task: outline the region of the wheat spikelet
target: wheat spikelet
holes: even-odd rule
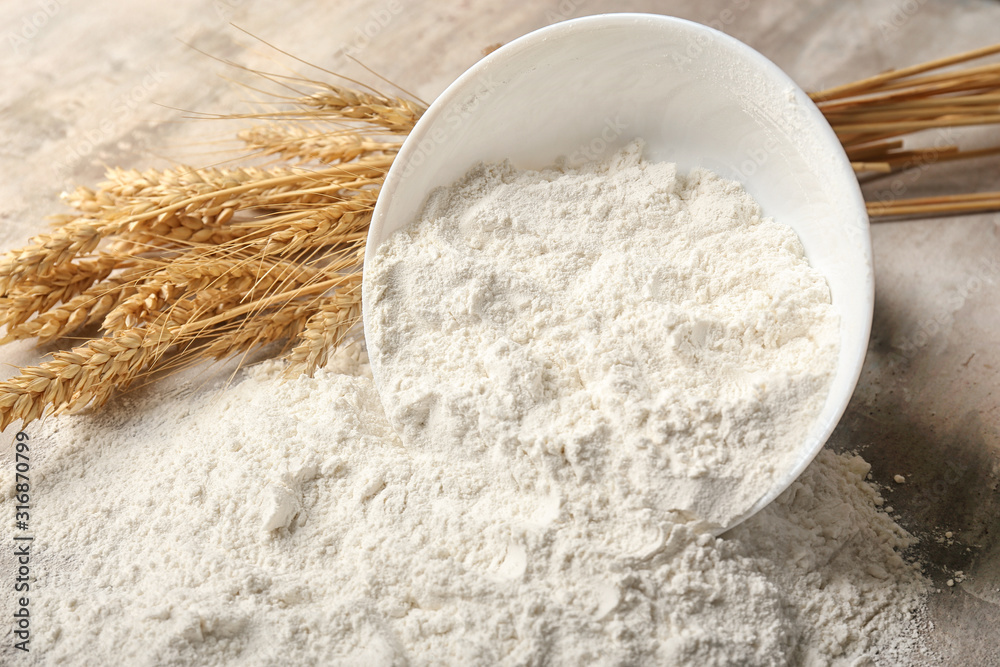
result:
[[[301,342],[293,348],[285,358],[290,363],[285,373],[290,377],[304,374],[312,376],[316,370],[326,364],[330,353],[339,346],[349,331],[357,324],[361,316],[361,295],[358,282],[326,300],[306,323],[300,337]]]
[[[136,273],[127,271],[120,275],[95,284],[78,295],[60,305],[18,325],[9,326],[4,337],[0,338],[0,345],[21,339],[37,338],[39,343],[45,343],[73,333],[82,327],[95,323],[104,317],[115,305],[135,292]]]
[[[92,340],[71,350],[55,352],[52,360],[36,366],[22,369],[20,375],[0,383],[0,431],[18,418],[27,423],[41,417],[46,409],[57,412],[78,410],[90,404],[100,405],[107,401],[115,387],[127,386],[168,349],[170,342],[159,337],[156,329],[125,330],[113,336]]]
[[[199,258],[192,259],[185,257],[182,261],[169,263],[162,273],[173,283],[184,286],[190,291],[198,291],[213,287],[230,289],[250,295],[269,292],[276,286],[287,288],[305,284],[327,277],[322,270],[287,261],[254,256],[225,259],[216,259],[209,257],[204,262]]]
[[[394,133],[407,134],[425,110],[422,105],[404,98],[374,94],[334,85],[323,84],[320,91],[308,96],[296,98],[295,103],[305,108],[339,120],[346,119],[368,123]]]
[[[167,318],[173,325],[184,325],[201,318],[218,316],[241,302],[244,293],[231,289],[207,288],[193,293],[163,280],[162,276],[154,276],[139,285],[131,296],[123,300],[106,315],[101,325],[102,329],[109,332],[126,330],[154,323]]]
[[[371,218],[371,212],[377,199],[378,191],[368,188],[322,208],[309,211],[299,211],[240,223],[236,226],[247,233],[237,247],[267,255],[289,254],[313,247],[355,242],[363,237]]]
[[[74,218],[66,221],[50,233],[38,235],[32,238],[30,244],[22,248],[8,252],[0,260],[0,294],[7,294],[17,282],[25,279],[40,280],[51,275],[58,266],[65,264],[77,256],[89,253],[95,249],[103,236],[109,231],[94,220],[87,218]]]
[[[0,325],[15,326],[23,323],[34,314],[46,311],[84,291],[94,283],[106,278],[122,262],[119,258],[106,255],[81,259],[54,266],[48,275],[43,278],[36,276],[27,277],[12,285],[6,294],[0,297]]]
[[[171,284],[163,280],[162,276],[154,275],[145,278],[142,282],[135,287],[130,295],[124,298],[105,315],[101,325],[102,330],[111,332],[134,328],[143,322],[155,318],[151,313],[162,314],[163,304],[172,300],[176,295],[177,288]]]
[[[353,132],[335,131],[320,131],[292,125],[271,123],[266,125],[256,126],[239,132],[238,136],[248,148],[262,155],[275,155],[287,160],[315,161],[327,164],[348,162],[373,153],[394,153],[401,145],[397,142],[387,142]]]
[[[141,323],[154,320],[171,307],[188,306],[196,313],[220,312],[237,303],[259,299],[272,293],[301,287],[332,276],[334,272],[282,260],[273,260],[261,257],[240,257],[216,259],[204,252],[167,262],[166,267],[147,275],[131,296],[123,299],[105,317],[101,328],[110,331],[132,328]]]
[[[225,330],[214,336],[209,344],[199,350],[200,354],[210,359],[219,359],[243,352],[262,345],[297,336],[303,329],[306,323],[322,305],[324,299],[306,299],[288,302],[278,308],[270,309],[255,313],[232,324]]]
[[[277,192],[292,190],[308,182],[307,178],[288,179],[293,173],[289,168],[267,170],[255,168],[231,169],[198,169],[182,167],[173,169],[140,171],[119,169],[109,169],[105,180],[96,191],[81,187],[66,197],[67,202],[81,211],[105,221],[122,223],[122,228],[117,231],[121,239],[139,245],[153,242],[182,243],[221,243],[233,237],[225,227],[237,210],[252,207],[255,197],[264,198]]]

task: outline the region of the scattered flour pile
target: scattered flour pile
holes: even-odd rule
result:
[[[551,496],[556,506],[568,496],[586,497],[587,512],[611,505],[620,516],[621,539],[659,532],[655,524],[667,510],[683,510],[726,526],[763,496],[791,466],[825,400],[838,352],[838,321],[824,276],[809,266],[794,231],[761,215],[759,207],[740,185],[702,170],[681,176],[672,164],[646,162],[636,141],[608,161],[578,168],[517,171],[508,163],[479,165],[452,187],[435,190],[420,218],[381,245],[366,277],[367,326],[374,370],[388,415],[407,447],[434,451],[445,460],[489,458],[505,464],[504,481],[526,493]]]
[[[680,178],[669,165],[646,164],[636,144],[606,164],[569,173],[520,174],[503,165],[481,168],[433,201],[434,222],[389,246],[376,281],[377,343],[401,440],[381,407],[361,344],[343,349],[318,377],[283,382],[277,364],[264,365],[224,392],[127,398],[100,416],[53,420],[32,429],[33,645],[28,657],[3,647],[0,659],[40,665],[464,665],[631,665],[728,666],[911,664],[926,582],[904,555],[913,539],[882,512],[862,459],[825,451],[789,490],[761,513],[718,539],[711,528],[763,493],[820,408],[836,354],[836,324],[825,283],[806,263],[793,233],[760,217],[756,206],[738,186],[702,172]],[[6,478],[0,510],[13,517],[13,479]]]
[[[680,524],[650,512],[644,525],[618,531],[616,508],[593,504],[619,482],[613,471],[594,480],[588,495],[548,499],[503,483],[509,471],[487,455],[442,461],[435,453],[404,447],[385,418],[358,346],[336,356],[335,369],[283,384],[276,366],[259,367],[240,383],[220,393],[128,398],[98,415],[57,419],[32,427],[33,475],[36,580],[32,598],[33,638],[31,655],[14,654],[8,642],[0,653],[3,664],[56,665],[416,665],[870,665],[861,655],[876,655],[876,664],[910,664],[925,585],[920,573],[900,557],[912,539],[876,506],[877,492],[864,481],[869,466],[858,457],[824,451],[793,487],[757,516],[718,540],[696,523]],[[12,483],[7,479],[0,510],[12,517]]]

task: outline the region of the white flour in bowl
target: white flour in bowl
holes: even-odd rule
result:
[[[763,217],[758,206],[739,184],[700,170],[683,176],[670,164],[645,162],[637,141],[607,161],[578,167],[519,172],[508,163],[477,166],[452,187],[435,190],[419,219],[381,244],[366,276],[367,323],[380,392],[389,417],[408,447],[437,452],[443,462],[484,457],[506,464],[502,482],[560,506],[571,496],[584,499],[572,512],[614,513],[609,529],[626,537],[651,532],[667,510],[685,510],[724,527],[755,503],[790,468],[826,398],[838,352],[838,322],[824,277],[808,264],[794,230]]]
[[[859,457],[825,451],[779,500],[719,540],[694,524],[678,524],[651,515],[647,532],[623,533],[576,511],[621,482],[613,470],[559,504],[505,484],[505,464],[484,455],[441,462],[433,453],[404,447],[388,425],[357,346],[335,356],[334,367],[360,376],[321,371],[316,378],[281,382],[279,368],[267,365],[225,392],[125,398],[94,416],[54,419],[32,427],[33,552],[31,653],[26,656],[4,643],[0,663],[38,665],[358,666],[409,665],[673,665],[683,667],[871,664],[858,658],[871,654],[880,665],[912,665],[925,582],[903,557],[913,539],[878,508],[878,492],[864,480],[869,467]],[[0,509],[13,517],[13,479],[6,478]],[[11,549],[0,550],[0,568],[12,572]],[[0,613],[11,619],[13,595],[0,599]]]

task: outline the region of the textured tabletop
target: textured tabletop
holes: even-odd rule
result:
[[[242,111],[257,93],[232,81],[253,79],[205,54],[261,69],[309,73],[309,67],[282,55],[230,24],[321,67],[373,80],[351,57],[428,102],[490,47],[558,20],[610,11],[662,12],[713,25],[753,46],[781,66],[806,89],[815,89],[999,41],[1000,4],[994,0],[809,0],[678,0],[671,2],[601,2],[594,0],[514,2],[398,0],[274,3],[252,0],[144,2],[36,0],[0,3],[0,76],[0,249],[16,246],[45,225],[45,216],[66,212],[57,195],[69,186],[99,182],[105,166],[148,167],[180,162],[203,167],[227,159],[234,125],[222,120],[184,120],[185,112],[230,113]],[[853,400],[831,443],[838,448],[859,450],[873,465],[874,480],[893,489],[887,494],[903,525],[920,536],[928,571],[942,592],[930,595],[931,640],[950,664],[1000,665],[1000,495],[997,488],[1000,466],[1000,214],[875,224],[876,312],[868,360]],[[879,199],[1000,188],[1000,157],[958,165],[934,165],[865,183],[867,197]],[[962,142],[982,146],[1000,144],[1000,131],[978,130],[960,134],[943,131],[926,133],[928,144]],[[2,362],[19,365],[37,359],[39,351],[24,342],[0,350]],[[952,588],[944,584],[957,569],[969,577]],[[894,484],[894,475],[905,475],[906,484]]]

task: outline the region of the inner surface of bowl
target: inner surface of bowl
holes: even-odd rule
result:
[[[659,15],[613,14],[572,20],[536,31],[504,46],[472,67],[433,103],[407,139],[387,177],[373,216],[364,262],[370,263],[378,245],[390,234],[415,220],[433,188],[452,184],[478,162],[510,161],[518,168],[544,168],[563,156],[571,163],[606,158],[636,137],[645,141],[648,160],[676,162],[682,171],[700,166],[741,182],[768,216],[795,229],[811,264],[826,276],[842,326],[838,366],[827,400],[805,441],[776,486],[741,517],[740,522],[767,504],[793,481],[819,451],[845,409],[858,378],[868,343],[874,297],[868,220],[857,180],[836,136],[806,94],[774,64],[742,42],[699,24]],[[369,329],[368,282],[364,286],[364,321]],[[373,375],[378,388],[379,370],[373,353]]]

